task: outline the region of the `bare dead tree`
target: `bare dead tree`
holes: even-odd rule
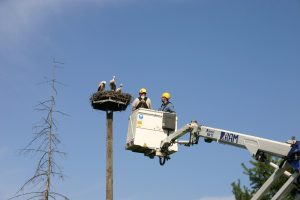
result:
[[[65,153],[59,150],[59,147],[61,143],[59,136],[57,132],[57,124],[54,115],[59,114],[66,115],[66,114],[56,109],[56,97],[57,95],[56,84],[61,84],[55,78],[55,68],[58,68],[57,64],[64,64],[57,62],[54,59],[53,64],[53,73],[52,78],[46,81],[51,87],[51,95],[49,99],[40,102],[36,105],[35,110],[46,114],[42,117],[41,121],[38,125],[34,126],[34,135],[32,139],[25,148],[20,152],[33,154],[38,156],[38,161],[36,169],[33,176],[26,181],[20,188],[14,196],[8,199],[20,199],[20,198],[28,200],[59,200],[57,199],[70,200],[65,195],[52,191],[52,181],[54,177],[58,177],[62,181],[64,180],[64,176],[61,168],[58,164],[55,159],[58,155],[65,156]],[[25,191],[30,185],[37,191],[25,192]]]

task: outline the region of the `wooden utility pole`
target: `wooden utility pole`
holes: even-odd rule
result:
[[[107,124],[107,128],[106,147],[106,200],[113,200],[113,113],[112,111],[108,111],[106,112]]]
[[[106,126],[107,130],[106,141],[106,200],[113,200],[113,112],[118,111],[124,111],[130,103],[132,98],[131,94],[126,93],[122,93],[121,88],[122,88],[121,84],[117,90],[114,80],[115,76],[113,76],[113,80],[110,81],[110,89],[112,90],[106,91],[104,90],[105,88],[106,81],[101,81],[98,87],[98,91],[91,96],[90,100],[93,108],[99,110],[106,112]]]

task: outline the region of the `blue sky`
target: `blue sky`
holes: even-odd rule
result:
[[[57,78],[67,86],[58,86],[57,106],[59,110],[68,113],[70,117],[57,117],[60,136],[63,144],[60,148],[68,154],[66,158],[58,158],[66,176],[65,181],[54,184],[54,189],[68,196],[73,200],[87,200],[105,199],[105,114],[92,109],[89,103],[89,97],[96,90],[98,82],[102,80],[109,81],[114,74],[117,78],[117,83],[124,83],[124,90],[136,96],[139,88],[146,87],[155,108],[160,107],[160,96],[163,91],[170,91],[178,116],[179,127],[194,119],[205,125],[286,142],[293,135],[300,139],[299,111],[300,59],[300,0],[281,1],[195,0],[152,0],[84,0],[46,0],[42,1],[30,0],[5,0],[0,2],[0,88],[1,92],[0,161],[0,200],[8,198],[33,174],[37,161],[36,157],[19,155],[17,150],[24,147],[32,138],[32,126],[41,119],[41,113],[34,112],[34,105],[51,95],[48,86],[38,84],[47,76],[51,76],[52,58],[65,63],[64,68],[57,71]],[[233,200],[230,183],[238,179],[244,184],[248,184],[248,179],[242,172],[241,163],[250,161],[250,157],[247,151],[214,143],[208,144],[201,141],[199,145],[188,148],[182,147],[164,167],[160,166],[157,159],[153,160],[138,154],[125,150],[127,125],[130,109],[124,112],[114,114],[114,199],[121,200],[179,199],[198,200]]]

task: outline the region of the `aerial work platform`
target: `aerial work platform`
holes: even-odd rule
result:
[[[220,143],[248,150],[251,156],[260,162],[268,164],[275,169],[273,173],[261,187],[252,196],[251,200],[261,200],[273,184],[283,176],[287,176],[288,179],[270,200],[285,200],[292,190],[299,190],[300,186],[300,142],[293,138],[285,142],[281,142],[255,136],[206,126],[200,124],[196,121],[192,121],[177,130],[177,119],[176,114],[146,109],[138,109],[130,115],[129,120],[126,145],[126,149],[135,152],[142,153],[151,158],[158,156],[160,165],[164,165],[166,160],[170,160],[170,155],[178,151],[178,144],[183,144],[186,146],[196,145],[201,137],[206,142],[210,143],[214,141]],[[267,155],[269,155],[281,158],[281,163],[278,165],[269,160]],[[181,141],[178,139],[189,133],[189,141]],[[287,171],[289,167],[291,170]],[[298,200],[299,196],[295,198]]]

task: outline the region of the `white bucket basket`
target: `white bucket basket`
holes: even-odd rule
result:
[[[135,152],[147,154],[150,151],[156,151],[160,149],[161,141],[165,139],[168,135],[177,130],[177,116],[175,123],[175,130],[171,131],[163,128],[163,118],[164,112],[160,111],[153,110],[140,108],[132,113],[129,118],[128,130],[127,134],[126,149]],[[169,147],[169,153],[173,153],[178,151],[178,147],[177,142]]]

